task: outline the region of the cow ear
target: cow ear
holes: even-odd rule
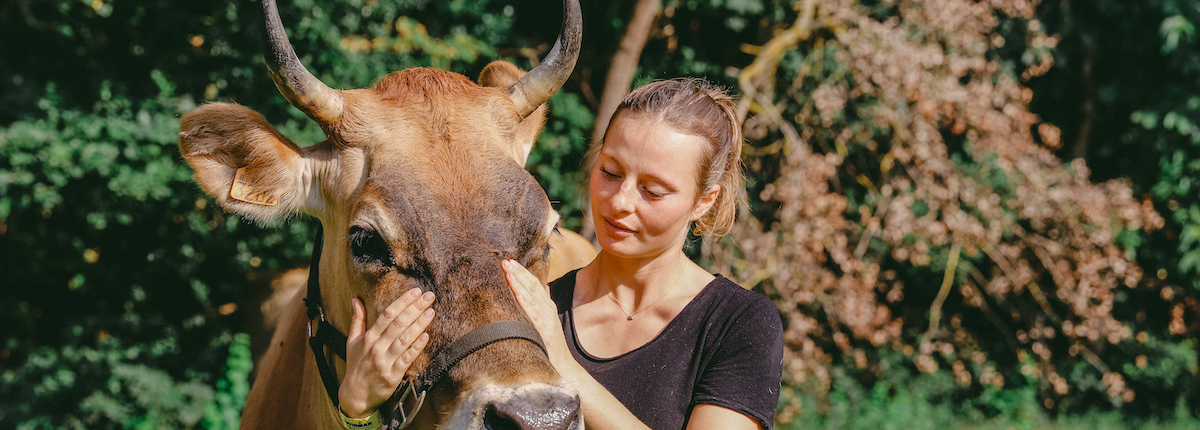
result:
[[[258,113],[241,105],[213,102],[183,114],[180,125],[180,149],[183,156],[195,171],[195,178],[202,188],[225,209],[261,223],[266,223],[304,211],[308,200],[301,182],[306,164],[301,149],[281,134]]]
[[[541,130],[546,120],[546,105],[542,104],[532,113],[519,123],[515,131],[513,144],[516,148],[518,156],[517,163],[524,165]],[[479,79],[480,86],[506,88],[519,80],[526,72],[511,63],[504,61],[494,61],[486,66],[481,73]]]

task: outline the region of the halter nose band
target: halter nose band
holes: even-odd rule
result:
[[[490,323],[476,328],[456,340],[448,347],[439,352],[421,374],[412,380],[404,382],[392,396],[397,400],[388,429],[403,429],[411,423],[427,393],[454,365],[471,354],[489,345],[503,340],[518,339],[528,340],[538,346],[544,354],[546,349],[540,336],[531,324],[514,320],[503,320]],[[404,411],[403,402],[410,392],[417,403],[409,414]]]

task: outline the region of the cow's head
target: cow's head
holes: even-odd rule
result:
[[[578,53],[581,28],[578,0],[565,0],[563,32],[547,58],[527,75],[506,61],[490,64],[481,74],[478,85],[457,73],[417,67],[389,74],[371,89],[333,90],[314,77],[299,62],[283,30],[273,0],[264,0],[270,51],[267,60],[274,82],[286,98],[323,127],[327,141],[299,148],[250,108],[215,102],[188,112],[181,120],[180,147],[202,188],[226,209],[253,220],[266,221],[301,213],[317,217],[325,228],[319,278],[328,321],[346,333],[351,317],[351,298],[358,297],[366,304],[368,325],[391,302],[412,287],[435,291],[437,316],[429,328],[430,344],[409,373],[416,373],[428,363],[429,357],[475,327],[499,320],[526,320],[507,285],[499,262],[512,258],[544,277],[549,237],[558,219],[541,187],[522,167],[545,118],[542,104],[568,79]],[[419,428],[438,422],[451,428],[480,428],[488,418],[498,428],[516,428],[522,420],[545,421],[556,416],[577,416],[578,397],[554,372],[543,352],[533,343],[515,340],[495,343],[464,359],[431,391],[417,422]],[[566,419],[562,428],[581,426],[579,417]]]

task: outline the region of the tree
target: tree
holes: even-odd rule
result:
[[[966,398],[977,398],[990,390],[1034,385],[1044,407],[1075,410],[1128,403],[1150,409],[1165,406],[1147,392],[1140,402],[1128,379],[1144,375],[1145,354],[1156,354],[1180,368],[1196,361],[1174,348],[1155,349],[1127,313],[1129,293],[1145,287],[1135,258],[1141,238],[1164,224],[1149,202],[1134,198],[1128,181],[1091,182],[1086,162],[1063,163],[1051,150],[1060,147],[1061,131],[1027,110],[1034,93],[1019,82],[1045,73],[1053,63],[1050,51],[1056,40],[1036,25],[1034,3],[1020,0],[983,3],[966,1],[818,2],[798,1],[794,23],[778,28],[739,77],[744,111],[752,112],[744,127],[751,144],[746,159],[755,181],[750,213],[726,245],[712,249],[714,259],[749,286],[762,289],[776,300],[785,316],[788,379],[796,390],[815,379],[808,393],[821,397],[832,387],[835,372],[854,374],[869,384],[896,384],[895,367],[929,373],[948,368]]]
[[[1197,178],[1198,111],[1200,99],[1194,95],[1200,90],[1200,60],[1194,22],[1200,21],[1200,10],[1191,2],[1158,0],[1143,2],[1048,2],[1038,6],[1040,25],[1058,35],[1052,51],[1057,61],[1044,76],[1029,80],[1035,96],[1030,109],[1063,128],[1063,145],[1059,153],[1086,159],[1098,178],[1130,177],[1135,194],[1150,200],[1166,220],[1165,227],[1155,235],[1147,235],[1138,253],[1139,263],[1155,276],[1148,278],[1148,296],[1140,300],[1154,305],[1140,307],[1136,317],[1166,329],[1154,334],[1165,339],[1194,339],[1200,330],[1200,287],[1196,275],[1200,261],[1200,205],[1195,188]]]

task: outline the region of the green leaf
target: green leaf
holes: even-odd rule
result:
[[[1168,54],[1174,52],[1182,44],[1194,42],[1195,32],[1195,28],[1193,24],[1182,15],[1175,15],[1165,18],[1160,25],[1159,33],[1163,39],[1163,44],[1161,49],[1164,54]]]

